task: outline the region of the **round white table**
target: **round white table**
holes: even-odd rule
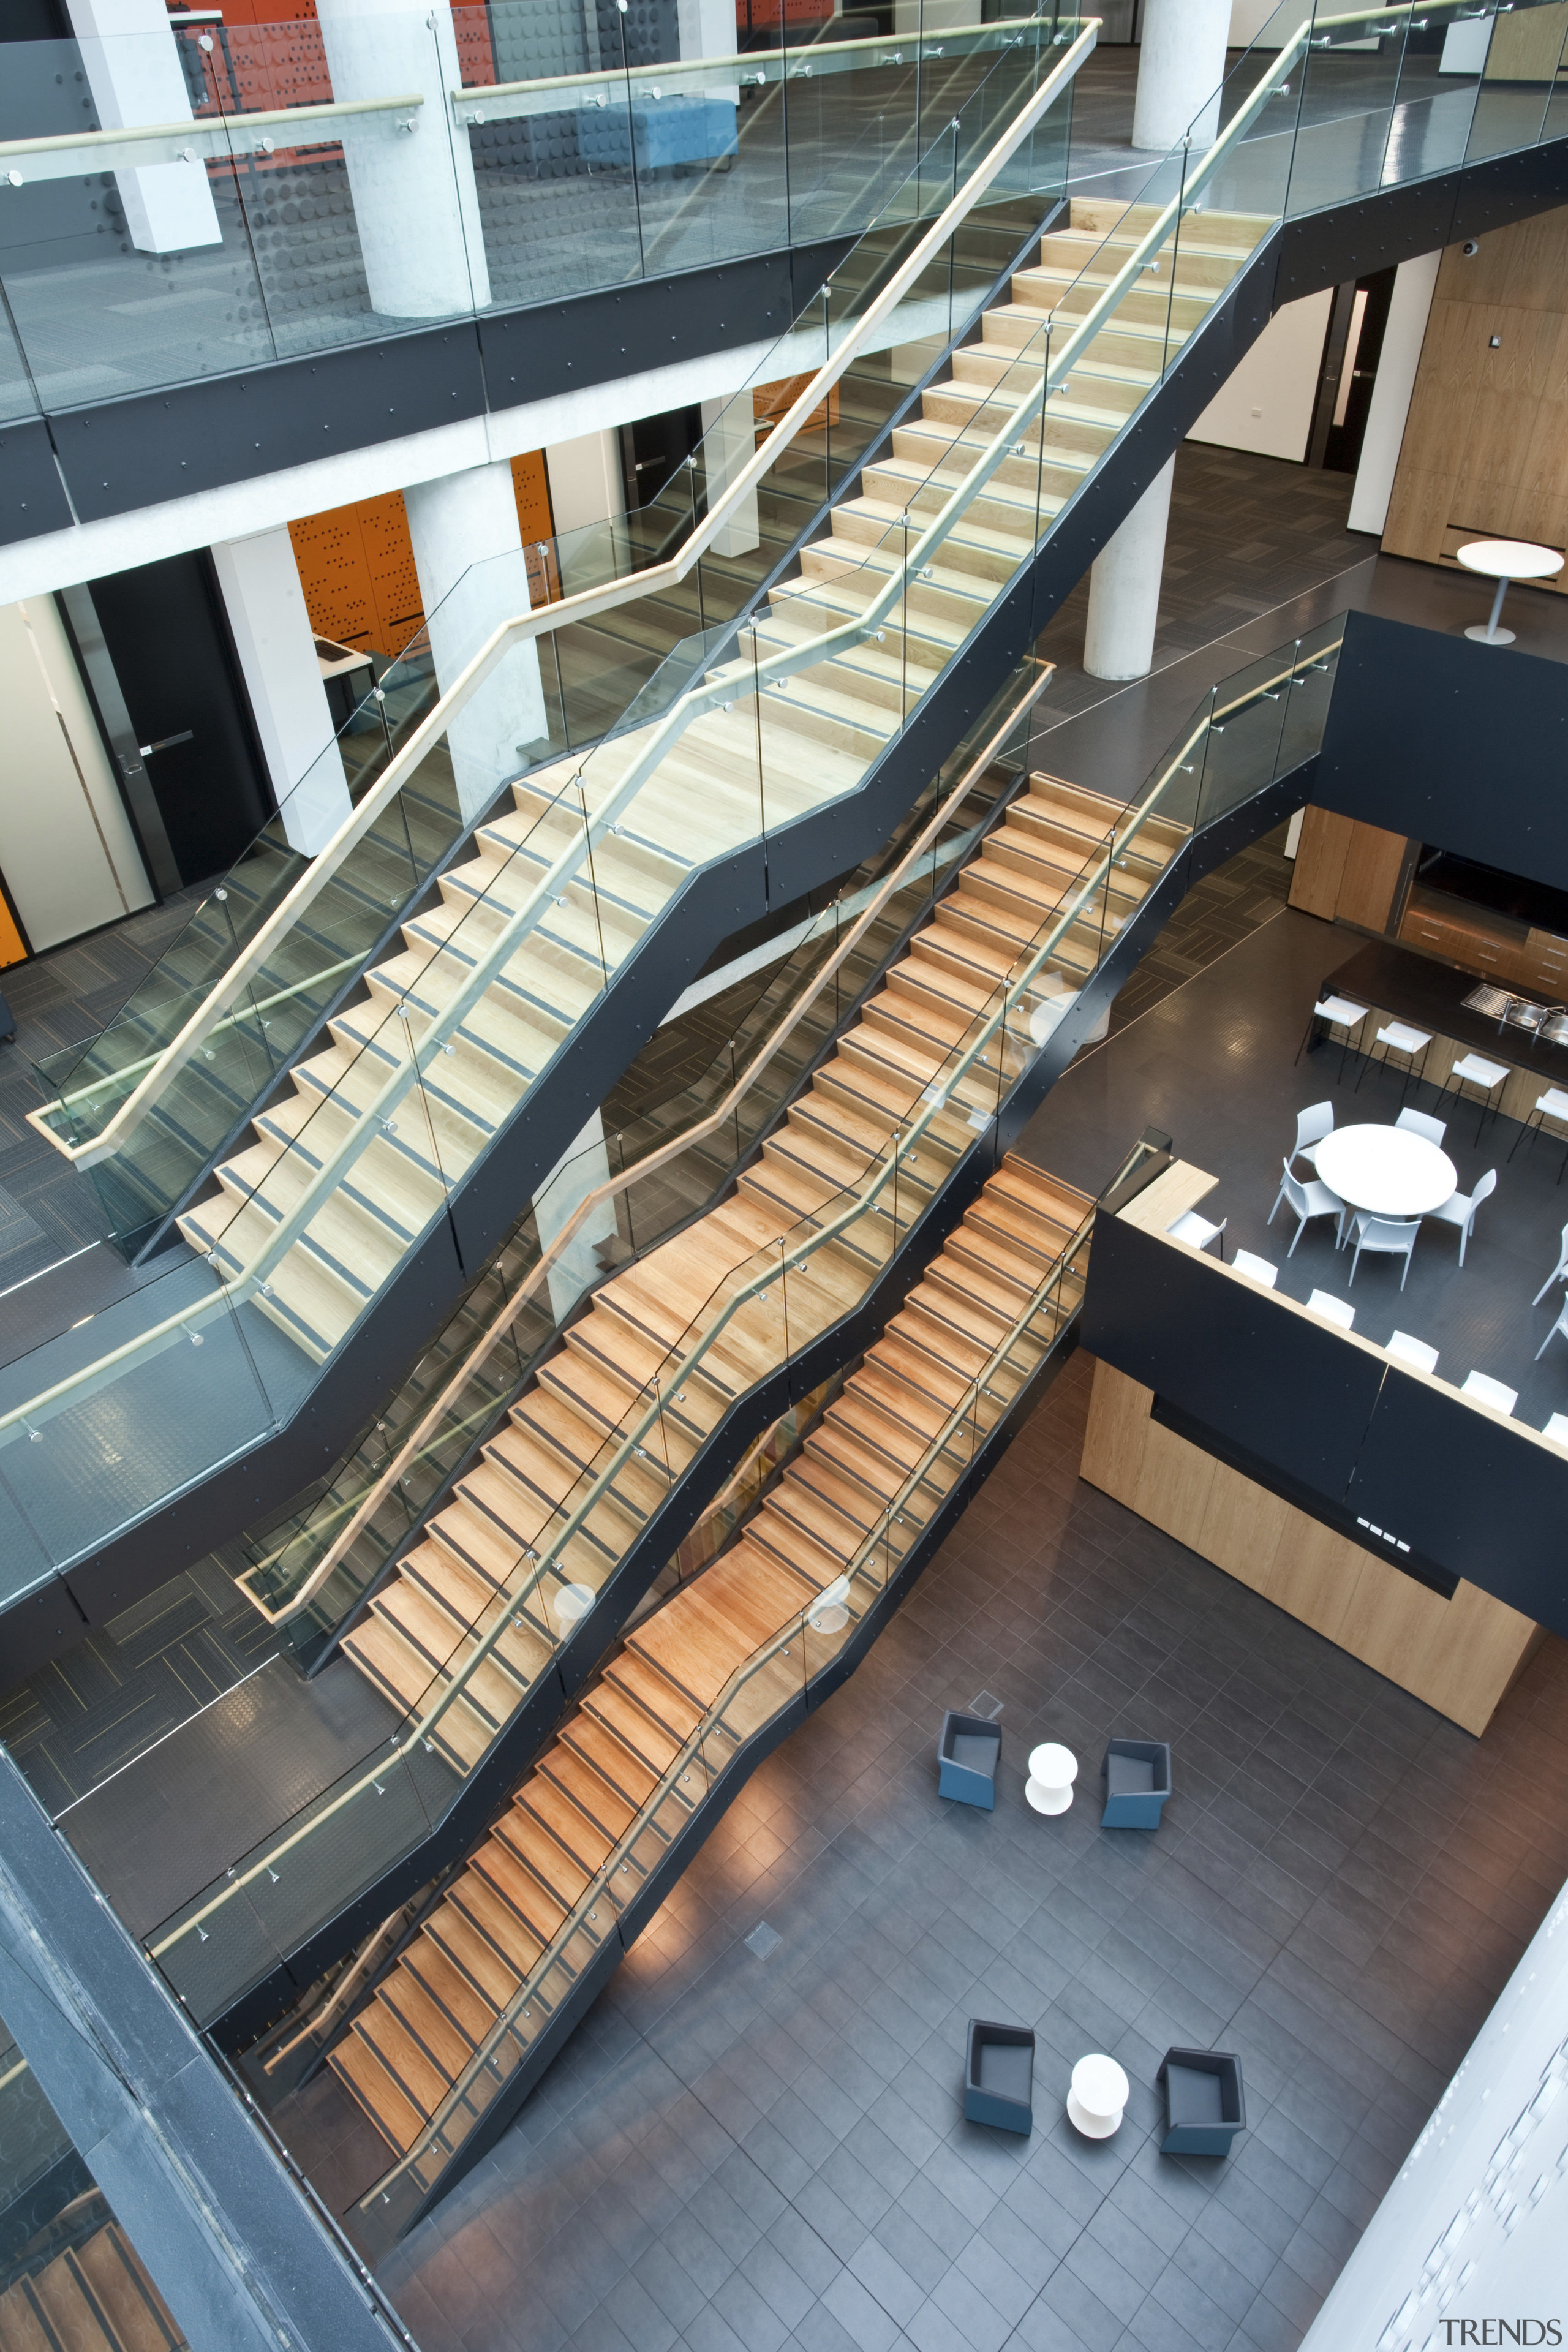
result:
[[[1430,1213],[1448,1200],[1457,1189],[1457,1171],[1446,1152],[1413,1131],[1388,1125],[1366,1124],[1336,1129],[1316,1148],[1315,1167],[1320,1179],[1347,1205],[1389,1219],[1406,1220]]]
[[[1456,561],[1466,569],[1497,579],[1498,584],[1488,625],[1468,625],[1463,634],[1471,640],[1498,646],[1514,643],[1515,634],[1498,625],[1507,587],[1511,581],[1552,578],[1563,568],[1564,557],[1554,550],[1536,544],[1499,540],[1482,540],[1462,545],[1456,552]]]
[[[1073,1786],[1079,1769],[1077,1757],[1059,1743],[1048,1742],[1036,1747],[1030,1753],[1025,1795],[1032,1809],[1043,1814],[1057,1815],[1069,1809],[1073,1800]]]
[[[1093,2138],[1110,2137],[1121,2126],[1130,2093],[1129,2080],[1119,2063],[1107,2055],[1097,2053],[1085,2056],[1075,2064],[1066,2105],[1068,2117],[1079,2132]]]

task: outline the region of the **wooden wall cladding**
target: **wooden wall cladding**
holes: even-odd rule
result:
[[[1389,929],[1396,911],[1395,903],[1409,847],[1405,837],[1310,804],[1305,813],[1289,890],[1290,906],[1329,920],[1341,920],[1380,934]]]
[[[1101,1360],[1097,1365],[1080,1468],[1084,1479],[1478,1737],[1541,1637],[1531,1621],[1463,1580],[1449,1601],[1310,1517],[1151,1418],[1152,1392]]]
[[[423,605],[403,494],[395,492],[300,519],[289,527],[312,629],[320,636],[393,659],[423,625]],[[522,541],[528,553],[531,598],[535,605],[558,594],[552,548],[553,528],[543,451],[534,451],[512,459],[511,473]]]
[[[1480,236],[1474,257],[1450,247],[1441,263],[1382,543],[1385,551],[1457,568],[1454,551],[1468,539],[1485,536],[1523,539],[1568,551],[1568,209],[1560,209]],[[1556,581],[1540,584],[1568,593],[1567,568]]]

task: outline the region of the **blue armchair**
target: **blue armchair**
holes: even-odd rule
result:
[[[985,1810],[994,1810],[994,1780],[1000,1755],[1002,1736],[999,1727],[984,1719],[949,1711],[944,1716],[939,1747],[939,1796]]]
[[[1101,1768],[1106,1794],[1101,1827],[1158,1830],[1163,1805],[1172,1792],[1171,1748],[1166,1743],[1111,1738]]]
[[[963,2106],[966,2121],[1026,2135],[1032,2131],[1032,2076],[1036,2035],[1031,2029],[972,2019],[969,2022]]]
[[[1165,2094],[1166,2128],[1161,2145],[1161,2153],[1228,2157],[1235,2136],[1246,2127],[1240,2059],[1232,2053],[1173,2048],[1167,2052],[1156,2076]]]

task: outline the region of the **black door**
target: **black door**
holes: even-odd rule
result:
[[[274,802],[254,734],[248,701],[231,642],[210,557],[204,549],[90,582],[91,598],[183,885],[202,883],[231,867],[274,811]]]
[[[627,509],[633,512],[650,503],[701,439],[701,413],[698,405],[637,420],[620,428],[623,466]]]

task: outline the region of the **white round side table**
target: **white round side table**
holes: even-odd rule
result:
[[[1563,570],[1565,558],[1556,551],[1532,543],[1483,539],[1458,548],[1455,559],[1462,567],[1497,579],[1498,584],[1488,625],[1468,625],[1463,634],[1469,639],[1495,646],[1514,643],[1516,633],[1500,628],[1498,625],[1507,587],[1512,580],[1551,578]]]
[[[1119,2063],[1105,2054],[1095,2053],[1085,2056],[1075,2064],[1066,2105],[1068,2118],[1081,2134],[1095,2138],[1109,2137],[1120,2128],[1130,2093],[1129,2080]]]
[[[592,1589],[581,1583],[573,1582],[563,1585],[553,1596],[550,1605],[557,1629],[563,1634],[569,1633],[595,1605],[596,1597]]]
[[[1078,1760],[1071,1751],[1058,1743],[1049,1742],[1036,1747],[1030,1753],[1025,1795],[1032,1809],[1045,1815],[1057,1815],[1069,1809],[1073,1800],[1073,1785],[1079,1770]]]

